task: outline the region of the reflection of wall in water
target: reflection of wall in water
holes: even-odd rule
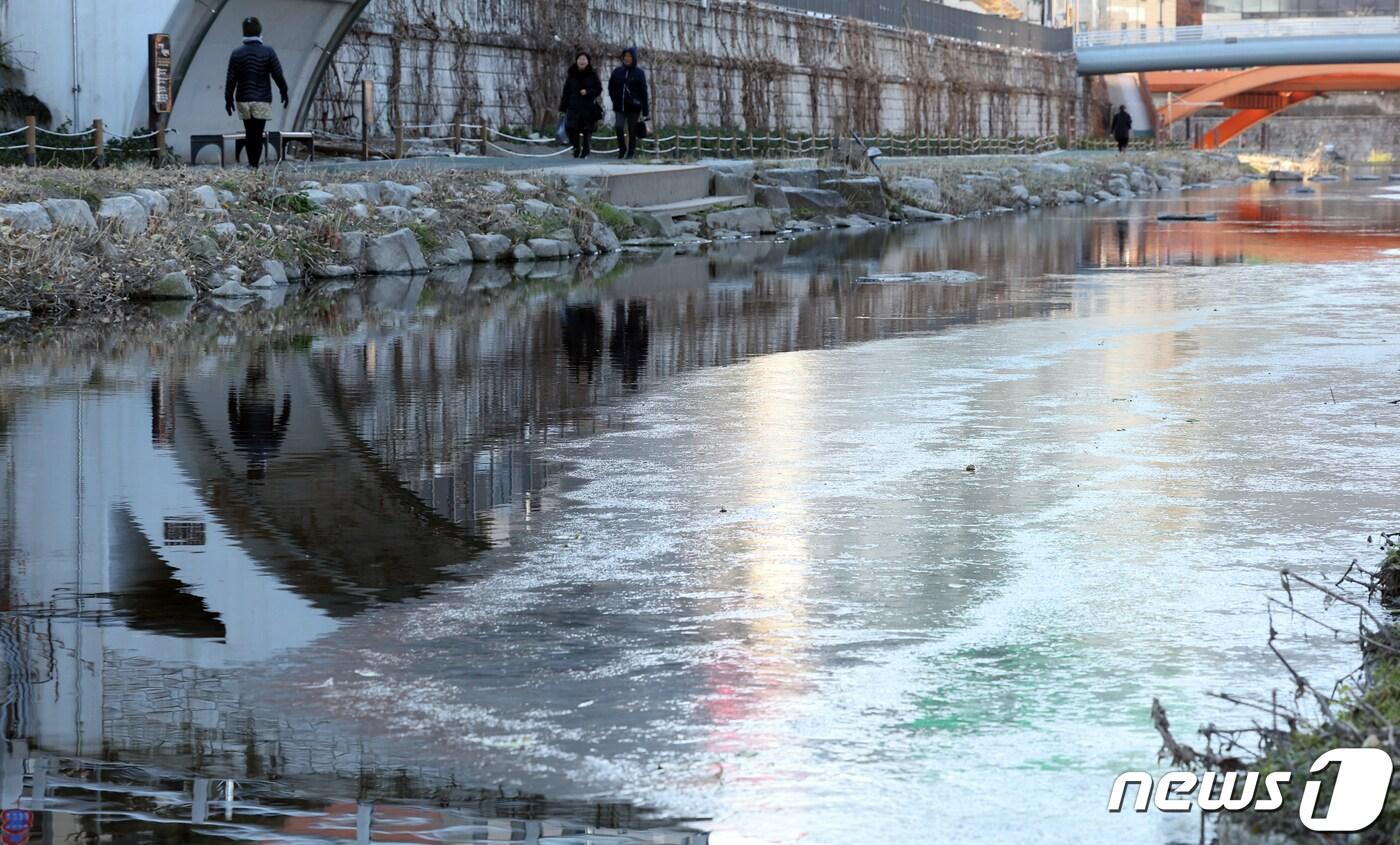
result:
[[[545,507],[544,501],[527,495],[548,483],[551,471],[531,455],[550,439],[605,431],[618,423],[611,406],[630,393],[691,368],[731,364],[751,356],[877,338],[911,326],[868,318],[926,316],[932,326],[993,316],[985,306],[1012,300],[1011,285],[1049,270],[1069,272],[1075,265],[1075,220],[1059,224],[1009,217],[966,226],[875,229],[849,236],[782,243],[743,243],[703,256],[667,256],[635,268],[598,289],[583,285],[522,310],[518,304],[470,296],[439,303],[435,315],[422,317],[413,326],[323,349],[316,359],[317,378],[373,452],[439,513],[459,521],[526,499],[526,507]],[[855,276],[893,266],[936,268],[951,265],[978,269],[989,281],[971,285],[853,286]]]

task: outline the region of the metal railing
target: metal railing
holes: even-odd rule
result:
[[[1049,52],[1069,52],[1072,48],[1071,30],[1046,27],[993,15],[968,11],[925,0],[759,0],[764,4],[822,16],[854,18],[898,29],[910,29],[947,37],[1002,46]]]
[[[1121,46],[1206,41],[1221,41],[1262,38],[1330,36],[1381,35],[1400,35],[1400,17],[1339,17],[1335,18],[1274,19],[1226,22],[1195,26],[1079,32],[1074,34],[1073,43],[1075,49],[1109,46]]]

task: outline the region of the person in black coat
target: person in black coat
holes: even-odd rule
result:
[[[242,46],[232,53],[228,65],[225,94],[227,115],[233,116],[236,107],[245,128],[246,146],[249,165],[255,169],[259,166],[264,146],[264,133],[266,124],[272,117],[272,81],[279,87],[281,103],[284,109],[289,105],[288,87],[277,53],[261,41],[262,25],[256,17],[248,17],[242,23],[244,37]]]
[[[580,51],[567,74],[558,110],[565,116],[565,125],[575,158],[587,158],[591,151],[591,138],[602,115],[602,110],[596,99],[602,94],[602,83],[588,53]]]
[[[1117,143],[1119,153],[1124,152],[1128,145],[1132,129],[1132,119],[1128,113],[1125,105],[1120,105],[1119,111],[1113,115],[1111,126],[1111,132]]]
[[[645,72],[638,64],[636,47],[629,47],[620,54],[620,65],[610,74],[609,93],[619,140],[619,158],[634,158],[639,138],[645,134],[645,123],[650,117],[650,101],[648,83]]]

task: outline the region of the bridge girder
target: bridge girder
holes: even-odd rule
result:
[[[1202,137],[1198,148],[1210,150],[1217,149],[1253,126],[1273,115],[1298,103],[1316,96],[1311,92],[1296,92],[1291,94],[1267,95],[1276,98],[1271,104],[1263,107],[1243,108]]]
[[[1146,84],[1154,94],[1167,93],[1173,97],[1157,111],[1159,127],[1167,127],[1203,109],[1217,106],[1237,110],[1236,114],[1200,140],[1200,146],[1209,149],[1218,147],[1269,116],[1319,94],[1337,91],[1400,90],[1400,62],[1359,66],[1340,64],[1257,67],[1241,71],[1160,72],[1146,74]]]
[[[1206,108],[1223,104],[1231,97],[1255,93],[1290,93],[1304,91],[1315,93],[1345,90],[1400,90],[1400,62],[1361,67],[1343,64],[1257,67],[1242,71],[1202,73],[1200,83],[1159,109],[1159,121],[1162,126],[1167,126]],[[1181,84],[1186,74],[1173,75],[1164,79],[1157,74],[1147,74],[1148,84],[1154,93],[1173,92],[1168,83]]]

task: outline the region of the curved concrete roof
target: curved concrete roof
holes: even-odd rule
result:
[[[224,112],[224,85],[229,53],[241,44],[241,22],[248,16],[258,17],[264,25],[264,41],[278,51],[289,86],[290,109],[276,108],[268,129],[293,129],[304,125],[309,117],[316,91],[336,51],[371,0],[182,0],[165,28],[172,35],[176,56],[175,76],[176,98],[169,125],[185,134],[234,131],[239,125]],[[145,125],[147,116],[142,111],[134,125]]]

